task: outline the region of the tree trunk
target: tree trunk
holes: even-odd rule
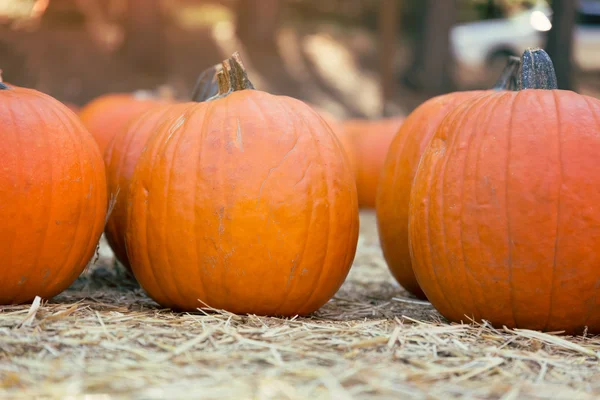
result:
[[[239,0],[237,7],[237,22],[236,31],[239,38],[245,43],[258,44],[266,46],[270,46],[274,45],[279,23],[282,6],[282,0]]]
[[[387,105],[394,95],[394,89],[396,86],[394,66],[396,43],[396,37],[398,30],[397,21],[398,5],[396,0],[381,0],[379,20],[380,36],[380,77],[382,96],[382,115],[387,117]]]
[[[128,0],[127,37],[127,52],[133,65],[142,72],[154,77],[165,78],[167,68],[166,61],[166,47],[164,33],[163,19],[159,0]]]
[[[552,7],[553,12],[552,23],[552,27],[548,34],[546,48],[554,64],[559,88],[569,90],[573,90],[572,73],[573,43],[573,34],[576,12],[576,1],[572,0],[552,0]]]
[[[437,95],[453,90],[452,67],[453,61],[450,46],[450,31],[456,20],[456,0],[414,0],[419,2],[417,11],[418,29],[414,42],[413,54],[414,60],[408,75],[408,83],[416,89],[420,89],[430,95]]]

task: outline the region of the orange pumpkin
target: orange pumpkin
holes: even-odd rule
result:
[[[484,94],[486,91],[467,91],[451,93],[432,98],[418,107],[410,114],[402,125],[391,144],[385,160],[377,191],[376,204],[376,212],[379,237],[385,260],[393,276],[403,288],[419,298],[425,299],[425,295],[419,286],[411,265],[408,235],[409,201],[413,180],[422,155],[440,123],[450,111],[471,98]],[[510,89],[520,59],[510,59],[506,68],[495,87],[496,90]]]
[[[527,50],[522,57],[521,91],[491,93],[471,100],[455,109],[440,125],[425,152],[415,178],[410,201],[409,231],[414,271],[421,287],[433,305],[451,321],[489,320],[493,325],[550,331],[582,332],[586,326],[590,332],[600,332],[600,298],[597,291],[600,277],[600,214],[597,209],[600,199],[600,170],[597,162],[600,151],[600,100],[557,89],[551,61],[544,50]]]
[[[417,282],[412,270],[408,242],[408,210],[411,187],[421,156],[439,124],[450,110],[483,91],[460,92],[439,96],[429,100],[418,107],[407,117],[391,144],[383,166],[376,198],[376,210],[379,238],[385,259],[394,277],[406,290],[420,298],[425,297]]]
[[[150,109],[131,121],[124,135],[116,135],[111,141],[104,155],[104,159],[106,167],[107,183],[109,197],[112,204],[112,209],[105,228],[105,236],[116,257],[126,268],[130,269],[124,240],[124,235],[127,219],[127,210],[129,195],[129,185],[137,162],[149,139],[166,116],[183,111],[188,104],[178,104],[174,105],[160,105]]]
[[[116,94],[108,94],[100,96],[85,105],[80,111],[79,116],[84,124],[92,134],[98,145],[103,155],[113,136],[124,132],[131,119],[139,115],[153,107],[161,103],[161,99],[133,94],[118,93]]]
[[[150,139],[136,166],[130,188],[129,218],[125,236],[132,270],[143,288],[161,305],[181,310],[193,310],[204,305],[239,313],[288,316],[309,314],[327,302],[343,283],[353,260],[357,244],[359,219],[356,190],[350,168],[339,142],[330,128],[316,112],[300,101],[253,89],[236,55],[224,63],[224,71],[220,75],[220,95],[209,101],[191,106],[182,115],[168,118]]]
[[[360,207],[368,208],[374,208],[378,184],[384,161],[390,145],[399,128],[403,123],[403,118],[389,118],[377,120],[349,120],[344,123],[344,132],[345,138],[341,139],[346,147],[351,148],[355,159],[356,177],[356,182]]]
[[[105,174],[101,156],[92,137],[74,113],[56,99],[39,92],[1,83],[0,88],[0,132],[2,139],[0,150],[0,218],[2,225],[0,232],[0,304],[17,304],[31,301],[37,296],[48,299],[58,294],[68,287],[81,273],[94,253],[104,225],[106,213],[106,191]]]

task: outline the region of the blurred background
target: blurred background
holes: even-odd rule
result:
[[[560,86],[600,98],[600,0],[594,0],[282,0],[0,0],[0,65],[5,81],[45,92],[64,102],[82,105],[98,95],[111,92],[127,92],[167,85],[182,99],[189,97],[199,73],[239,50],[256,87],[273,93],[289,95],[311,102],[342,118],[371,118],[408,113],[427,98],[449,91],[491,87],[509,55],[519,55],[527,46],[545,47],[555,62]]]

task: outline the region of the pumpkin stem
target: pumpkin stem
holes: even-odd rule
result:
[[[507,63],[500,77],[492,89],[497,90],[517,90],[517,75],[521,62],[520,58],[513,56],[509,56]]]
[[[556,75],[552,61],[549,55],[543,50],[539,48],[532,48],[525,50],[522,56],[518,76],[518,90],[533,89],[539,89],[554,90],[558,88]]]
[[[198,76],[194,89],[191,96],[191,100],[195,102],[201,102],[205,101],[214,96],[218,94],[220,89],[218,85],[218,75],[221,70],[221,64],[217,64],[205,70]]]
[[[236,91],[249,90],[255,89],[249,78],[240,56],[238,52],[235,52],[230,58],[223,61],[221,70],[217,72],[215,78],[217,82],[218,90],[217,94],[207,99],[206,101],[210,101],[222,98]]]

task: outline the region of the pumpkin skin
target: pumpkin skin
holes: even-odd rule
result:
[[[109,199],[114,202],[105,227],[105,236],[116,257],[122,265],[131,270],[126,251],[124,234],[127,222],[127,208],[129,200],[129,187],[136,164],[150,136],[154,133],[158,126],[167,115],[181,113],[188,105],[186,104],[178,104],[174,105],[158,105],[130,121],[124,134],[114,136],[104,155],[104,160],[106,168],[107,184]]]
[[[355,158],[356,180],[359,201],[359,205],[364,208],[374,208],[375,206],[377,189],[384,162],[390,145],[398,130],[403,123],[404,118],[390,118],[378,120],[349,120],[344,122],[344,130],[347,137],[342,140],[345,145],[353,148],[352,152]]]
[[[339,142],[330,128],[316,112],[300,101],[255,90],[238,90],[224,97],[190,107],[183,115],[164,124],[149,141],[136,166],[130,189],[129,221],[126,231],[127,248],[133,272],[141,285],[155,301],[164,306],[179,310],[193,310],[204,305],[240,314],[275,315],[288,316],[309,314],[324,305],[341,286],[353,261],[357,244],[359,220],[356,190],[350,168]]]
[[[467,100],[484,93],[484,91],[469,91],[452,93],[435,97],[427,101],[415,109],[407,118],[395,136],[389,148],[382,170],[378,186],[376,201],[376,213],[379,238],[386,262],[392,274],[399,284],[409,292],[421,299],[425,299],[425,295],[419,286],[411,266],[408,236],[409,203],[412,184],[421,156],[439,124],[449,111]]]
[[[478,321],[485,319],[494,325],[550,331],[581,332],[586,325],[590,332],[600,332],[600,299],[597,295],[600,278],[600,215],[596,210],[600,200],[600,171],[597,166],[597,156],[600,149],[600,101],[568,91],[527,89],[519,92],[495,93],[471,100],[455,109],[439,126],[423,157],[414,181],[410,203],[409,231],[414,271],[420,285],[430,301],[445,317],[453,321],[467,320],[466,315]]]
[[[93,255],[104,226],[106,211],[106,184],[102,158],[92,137],[74,113],[56,99],[34,90],[0,84],[0,132],[3,144],[0,148],[0,217],[2,224],[0,231],[0,256],[3,261],[0,267],[0,304],[17,304],[29,302],[38,296],[48,300],[66,289],[81,273]]]
[[[145,97],[139,98],[132,94],[118,93],[116,94],[108,94],[100,96],[85,105],[80,111],[79,116],[84,124],[93,136],[102,154],[106,151],[106,148],[115,135],[124,133],[127,126],[131,119],[156,106],[165,102],[158,99]]]

